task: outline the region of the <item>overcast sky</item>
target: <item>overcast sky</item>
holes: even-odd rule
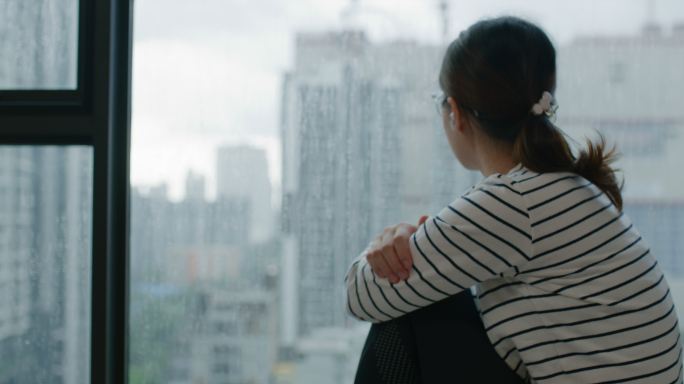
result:
[[[191,169],[207,176],[209,192],[213,195],[215,148],[224,144],[249,144],[265,148],[268,152],[272,178],[277,194],[280,177],[279,128],[278,124],[281,76],[291,65],[296,31],[317,31],[341,28],[341,14],[349,7],[350,0],[135,0],[132,146],[132,184],[145,187],[167,181],[173,197],[181,196],[185,173]],[[561,46],[577,36],[594,35],[636,35],[650,14],[667,30],[675,23],[684,22],[684,0],[467,0],[450,0],[450,37],[482,17],[511,14],[525,17],[539,24],[549,33],[556,44]],[[441,21],[436,0],[358,0],[362,12],[359,18],[372,40],[411,39],[429,43],[439,42],[441,35]]]

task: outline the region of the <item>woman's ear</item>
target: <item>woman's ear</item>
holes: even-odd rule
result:
[[[465,128],[463,119],[463,115],[461,113],[457,103],[452,97],[447,97],[447,101],[449,105],[449,118],[452,131],[457,129],[462,132]]]

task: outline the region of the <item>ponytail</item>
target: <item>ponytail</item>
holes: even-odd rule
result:
[[[622,185],[618,183],[614,169],[610,166],[616,160],[617,155],[614,147],[607,151],[604,137],[600,134],[597,143],[587,139],[587,146],[579,151],[578,157],[574,156],[570,147],[562,132],[546,118],[541,116],[530,116],[520,131],[514,143],[513,150],[514,157],[530,170],[541,173],[546,172],[569,172],[578,174],[598,187],[609,197],[618,210],[622,210],[622,200],[621,191]]]

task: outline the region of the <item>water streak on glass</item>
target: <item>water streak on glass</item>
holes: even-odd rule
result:
[[[78,19],[79,0],[0,0],[0,63],[0,90],[38,90],[75,89],[77,86]]]
[[[0,383],[26,383],[85,384],[90,382],[91,259],[92,193],[92,150],[86,147],[0,146],[0,357]]]

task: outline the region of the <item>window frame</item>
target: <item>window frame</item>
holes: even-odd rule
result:
[[[128,247],[129,215],[130,110],[133,0],[79,0],[79,13],[77,85],[76,90],[0,90],[0,145],[86,145],[92,147],[93,159],[92,264],[90,382],[100,384],[128,383],[128,324],[129,256]]]

